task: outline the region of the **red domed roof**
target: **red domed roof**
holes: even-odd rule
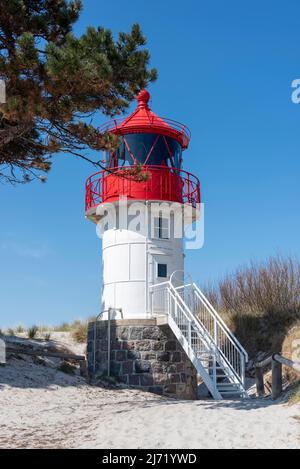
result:
[[[148,105],[150,95],[147,90],[143,89],[137,96],[138,105],[135,111],[129,116],[123,120],[119,119],[115,119],[103,125],[99,129],[101,132],[108,131],[112,132],[118,135],[122,135],[136,133],[156,133],[174,138],[179,142],[183,149],[187,149],[190,138],[190,130],[184,125],[170,119],[157,117],[159,116],[152,112]]]

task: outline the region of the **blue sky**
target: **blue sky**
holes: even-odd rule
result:
[[[81,34],[88,25],[111,27],[114,33],[129,30],[132,23],[139,22],[147,38],[153,65],[158,68],[159,78],[150,88],[153,110],[157,113],[180,121],[188,125],[192,132],[190,148],[185,154],[185,168],[199,176],[202,186],[202,196],[205,203],[205,245],[200,251],[187,251],[186,268],[199,284],[218,280],[221,276],[252,259],[263,259],[275,253],[300,255],[299,235],[300,106],[291,102],[291,81],[300,77],[300,3],[295,0],[285,2],[272,0],[245,2],[234,0],[197,1],[157,0],[147,3],[135,0],[111,2],[84,0],[85,8],[75,32]],[[53,168],[46,184],[36,182],[20,187],[1,186],[0,275],[0,327],[11,326],[21,323],[55,324],[62,321],[89,316],[99,311],[101,280],[101,244],[95,233],[95,226],[84,219],[84,183],[88,175],[94,171],[88,164],[64,155],[54,157]],[[100,116],[99,124],[106,120]]]

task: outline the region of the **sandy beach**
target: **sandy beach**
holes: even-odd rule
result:
[[[0,368],[0,448],[157,448],[300,448],[300,407],[273,402],[269,399],[251,399],[239,401],[180,401],[164,398],[132,389],[106,389],[89,385],[79,375],[70,376],[57,370],[53,362],[37,364],[29,356],[20,358],[11,358],[6,366]]]

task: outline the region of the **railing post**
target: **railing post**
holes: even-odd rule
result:
[[[105,201],[104,200],[105,194],[105,177],[104,179],[105,173],[103,172],[102,171],[101,176],[100,188],[99,192],[101,195],[101,202]]]
[[[263,368],[261,367],[256,367],[255,370],[255,376],[256,388],[258,397],[261,397],[265,395],[264,383],[264,379]]]
[[[166,303],[166,308],[168,316],[171,316],[172,318],[171,310],[171,306],[170,308],[171,303],[170,298],[170,293],[168,288],[165,288],[163,291],[163,298],[165,299]],[[163,302],[164,304],[164,301]]]
[[[216,365],[217,365],[215,352],[214,350],[213,361],[213,382],[214,388],[216,391],[217,387],[217,382]]]
[[[192,344],[192,336],[191,331],[192,333],[191,328],[191,321],[189,321],[188,324],[188,342],[191,348]]]
[[[217,338],[217,322],[215,317],[214,320],[214,341],[217,347],[218,347]]]
[[[239,351],[240,363],[240,368],[241,378],[243,386],[244,386],[245,382],[245,367],[246,363],[245,362],[245,358],[243,354]]]
[[[282,392],[282,364],[278,362],[272,356],[272,399],[275,399],[274,400],[278,398]]]
[[[154,289],[153,291],[152,287],[149,293],[150,299],[150,306],[151,316],[154,317],[154,307],[153,303],[154,303],[153,297],[154,293]]]

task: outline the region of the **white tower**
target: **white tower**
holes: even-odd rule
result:
[[[148,108],[150,94],[145,89],[137,95],[138,106],[134,113],[121,122],[114,120],[102,128],[121,137],[118,149],[107,154],[107,169],[89,177],[86,186],[86,216],[98,224],[103,231],[102,251],[103,267],[102,318],[107,319],[106,311],[111,307],[115,312],[115,317],[119,317],[120,308],[124,319],[143,318],[145,319],[164,312],[165,308],[157,295],[154,304],[151,293],[151,286],[169,280],[172,273],[176,271],[183,273],[184,267],[184,258],[182,232],[184,205],[195,207],[200,201],[200,185],[198,179],[182,169],[182,153],[188,146],[190,134],[185,126],[169,119],[161,119]]]

